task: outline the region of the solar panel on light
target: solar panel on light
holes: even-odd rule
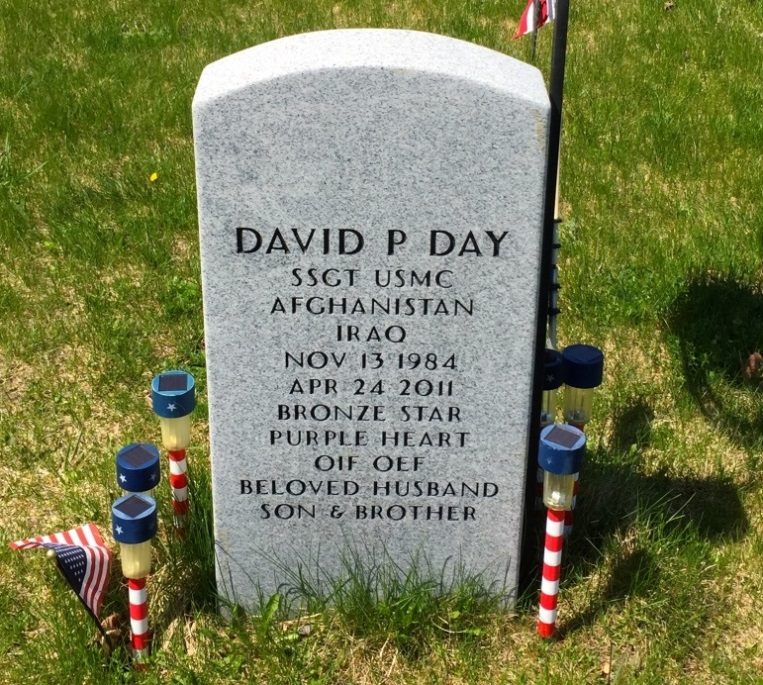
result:
[[[159,378],[159,392],[172,391],[185,391],[187,388],[187,380],[185,374],[162,374]]]
[[[567,448],[572,448],[579,441],[579,435],[558,426],[555,426],[545,437],[545,441]]]
[[[121,453],[121,458],[134,468],[139,468],[151,460],[155,459],[155,455],[153,454],[142,445],[137,445],[134,447]]]
[[[139,496],[133,495],[117,505],[114,508],[129,517],[134,519],[136,518],[151,508],[151,505]]]

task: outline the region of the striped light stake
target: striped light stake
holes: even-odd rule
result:
[[[548,509],[547,514],[540,597],[539,604],[538,633],[542,638],[550,638],[554,636],[557,611],[563,541],[564,517],[565,512]]]
[[[174,370],[157,375],[152,382],[152,392],[153,410],[160,418],[162,442],[169,455],[169,478],[172,491],[172,500],[175,530],[183,538],[186,531],[186,519],[188,511],[188,488],[186,450],[190,444],[191,413],[195,407],[195,381],[193,376],[184,371]]]
[[[540,425],[542,429],[555,422],[557,389],[563,384],[563,373],[562,354],[552,349],[546,349],[545,351],[541,416]],[[541,511],[543,507],[543,486],[544,476],[543,469],[538,466],[536,477],[536,510]]]
[[[131,636],[131,641],[135,663],[142,664],[148,659],[150,648],[150,634],[148,626],[148,609],[145,578],[133,579],[128,579],[128,590]]]
[[[156,504],[153,498],[146,495],[128,494],[116,500],[112,506],[112,528],[114,539],[120,543],[122,570],[128,581],[129,605],[133,658],[137,668],[143,668],[150,652],[150,631],[148,625],[146,589],[146,577],[150,574],[151,558],[151,539],[157,534],[157,521]]]
[[[604,357],[602,352],[599,348],[589,345],[577,344],[566,347],[562,353],[565,383],[564,416],[565,422],[583,431],[591,417],[594,389],[602,384]],[[572,505],[565,517],[565,537],[569,537],[572,531],[574,514],[579,486],[579,474],[575,474],[574,492]]]
[[[574,481],[574,475],[580,471],[585,451],[586,438],[582,431],[572,426],[556,424],[545,428],[541,432],[539,455],[539,463],[544,472],[544,483],[543,502],[548,507],[538,623],[538,634],[544,638],[553,637],[555,631],[564,531],[564,514],[572,504]]]

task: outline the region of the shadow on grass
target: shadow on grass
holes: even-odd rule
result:
[[[646,400],[642,398],[637,398],[628,405],[618,411],[613,418],[613,435],[610,443],[612,452],[618,454],[629,454],[635,450],[641,450],[650,444],[651,425],[655,415],[653,410]]]
[[[672,304],[667,323],[670,334],[676,338],[686,386],[705,418],[737,444],[748,449],[757,449],[763,445],[760,428],[763,423],[763,405],[756,396],[763,382],[763,368],[753,370],[750,378],[746,372],[748,359],[763,347],[763,293],[757,285],[746,284],[731,277],[704,274],[694,278]]]
[[[640,509],[658,508],[665,516],[691,525],[699,537],[709,542],[742,539],[748,528],[748,522],[737,486],[730,477],[717,477],[704,479],[687,477],[676,478],[664,473],[642,475],[635,466],[626,464],[610,464],[607,450],[600,449],[592,454],[581,479],[581,503],[575,519],[592,545],[597,548],[605,538],[614,534]]]
[[[589,450],[581,477],[578,504],[574,517],[574,530],[564,547],[564,576],[573,577],[588,576],[590,580],[600,579],[600,585],[592,593],[583,609],[560,621],[559,630],[562,637],[594,624],[598,616],[610,607],[635,598],[667,621],[675,620],[674,612],[684,615],[680,599],[689,597],[684,606],[701,604],[705,613],[713,610],[701,596],[702,579],[711,565],[712,546],[723,542],[740,540],[747,534],[749,524],[738,486],[731,478],[719,476],[707,478],[676,477],[666,472],[644,473],[641,467],[642,452],[651,444],[654,413],[646,398],[636,398],[614,415],[612,436],[607,445]],[[522,606],[530,612],[537,611],[538,573],[542,551],[545,512],[537,512],[534,521],[538,549],[528,551],[539,562],[525,589]]]
[[[607,605],[622,601],[629,597],[642,595],[647,582],[653,584],[659,580],[660,569],[654,555],[645,549],[628,550],[618,557],[608,572],[609,579],[602,591],[590,602],[585,610],[572,616],[560,626],[560,634],[565,636],[593,624],[599,614]]]

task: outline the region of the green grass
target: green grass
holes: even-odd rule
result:
[[[560,343],[591,342],[607,352],[605,383],[598,395],[576,526],[566,558],[559,619],[563,640],[542,644],[534,635],[534,596],[525,597],[514,614],[504,614],[472,578],[453,585],[426,575],[348,559],[347,578],[321,588],[301,577],[258,617],[234,611],[230,622],[215,613],[205,405],[198,408],[191,458],[195,529],[186,546],[163,534],[157,544],[150,590],[156,649],[148,672],[131,670],[121,649],[108,658],[92,640],[94,632],[44,556],[0,548],[0,683],[166,683],[266,682],[271,683],[744,683],[761,681],[763,624],[756,603],[763,589],[761,505],[763,500],[760,376],[743,374],[748,355],[763,348],[763,166],[759,163],[763,136],[763,9],[759,2],[677,0],[670,11],[659,1],[625,3],[572,1],[563,147]],[[529,40],[511,41],[522,0],[289,0],[182,2],[1,0],[0,5],[0,518],[0,540],[56,530],[91,519],[108,526],[115,450],[131,441],[157,439],[158,428],[144,397],[156,370],[180,366],[195,374],[203,401],[205,387],[190,102],[202,68],[211,61],[266,40],[307,30],[375,26],[426,30],[463,38],[529,61]],[[103,613],[125,615],[125,592],[116,568]],[[537,64],[547,75],[552,31],[540,33]],[[304,609],[303,624],[286,619],[297,605]],[[165,512],[168,492],[158,493]]]

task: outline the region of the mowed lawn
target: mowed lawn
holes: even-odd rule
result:
[[[109,537],[111,501],[117,494],[112,461],[118,448],[132,441],[159,441],[158,425],[147,401],[151,377],[163,369],[181,367],[197,376],[199,399],[190,454],[196,527],[185,545],[177,544],[164,513],[149,588],[155,652],[148,671],[134,672],[121,648],[108,657],[94,641],[95,630],[44,554],[0,548],[0,683],[235,682],[292,683],[763,683],[763,620],[758,605],[763,589],[762,360],[763,344],[763,6],[758,0],[572,1],[563,140],[560,344],[588,341],[606,353],[605,382],[597,396],[574,533],[566,552],[559,618],[562,640],[544,643],[535,634],[535,596],[531,591],[509,615],[476,587],[441,588],[422,577],[397,578],[360,567],[330,607],[302,586],[260,615],[219,619],[214,607],[204,357],[190,103],[201,71],[211,61],[258,43],[299,32],[344,27],[395,27],[429,31],[463,38],[530,62],[530,39],[511,40],[524,4],[519,0],[312,0],[108,1],[0,0],[0,542],[56,531],[93,519]],[[103,614],[126,617],[126,595],[117,561]],[[552,28],[541,29],[535,63],[548,76]],[[303,623],[283,619],[301,601],[309,612]],[[157,496],[165,513],[170,495],[164,487]]]

